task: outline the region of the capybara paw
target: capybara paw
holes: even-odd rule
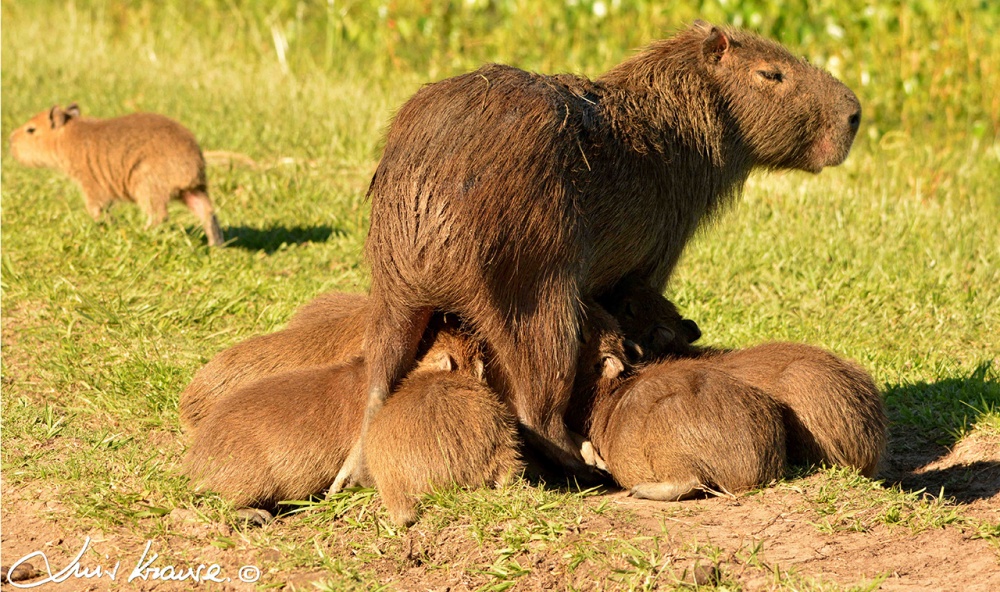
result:
[[[255,528],[262,527],[273,520],[274,516],[268,511],[260,508],[242,508],[236,512],[239,522],[245,526]]]
[[[630,491],[631,496],[641,499],[648,499],[658,501],[678,501],[692,497],[700,491],[700,483],[694,479],[688,481],[678,482],[641,483],[634,486]]]
[[[585,462],[589,465],[597,468],[603,471],[608,471],[607,465],[603,459],[598,453],[591,442],[588,440],[581,443],[581,454]]]

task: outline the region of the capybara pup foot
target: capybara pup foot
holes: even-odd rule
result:
[[[646,499],[658,501],[679,501],[692,498],[700,492],[704,490],[701,483],[697,479],[691,478],[685,481],[649,483],[641,483],[632,487],[630,495],[639,499]]]

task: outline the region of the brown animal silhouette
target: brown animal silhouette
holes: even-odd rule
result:
[[[887,419],[882,397],[871,376],[857,364],[816,347],[804,344],[779,342],[765,344],[741,350],[704,355],[700,359],[726,373],[765,392],[782,406],[788,439],[787,448],[788,459],[791,464],[822,464],[852,467],[869,478],[875,475],[886,444]]]
[[[172,199],[182,200],[202,223],[209,246],[223,245],[223,237],[208,196],[203,156],[194,135],[179,123],[161,115],[149,113],[137,113],[110,119],[83,118],[74,102],[64,110],[55,106],[36,115],[12,133],[10,139],[12,156],[25,165],[57,169],[71,177],[81,187],[88,213],[96,220],[100,220],[104,209],[116,199],[135,202],[147,216],[147,229],[167,219],[167,204]]]
[[[628,378],[598,377],[591,390],[576,390],[580,409],[569,415],[570,425],[586,435],[616,481],[637,497],[668,501],[685,499],[703,491],[740,492],[764,485],[782,476],[785,464],[785,433],[780,406],[765,393],[715,367],[704,359],[676,359],[663,361],[639,368]]]
[[[456,484],[462,486],[502,485],[524,468],[518,453],[519,442],[514,418],[491,389],[475,377],[449,372],[443,371],[412,374],[404,379],[392,397],[373,421],[366,436],[367,468],[374,480],[392,520],[398,525],[409,525],[416,521],[416,497],[436,488]]]
[[[826,464],[853,467],[869,478],[875,475],[886,444],[887,419],[882,398],[871,376],[857,364],[814,346],[794,343],[768,343],[740,350],[720,350],[689,345],[682,339],[661,340],[662,347],[650,347],[650,360],[697,358],[734,377],[767,393],[782,406],[787,437],[788,461],[793,464]],[[653,289],[635,289],[630,295],[608,305],[611,311],[618,313],[623,336],[640,342],[659,331],[661,335],[701,335],[693,321],[682,318],[672,303]]]
[[[349,362],[317,368],[304,368],[262,378],[218,402],[198,425],[185,459],[185,470],[197,487],[214,490],[240,506],[269,507],[281,500],[305,498],[329,486],[359,434],[365,406],[365,368],[361,357]],[[419,363],[396,392],[398,400],[370,431],[373,474],[393,519],[402,524],[413,520],[413,498],[430,487],[448,484],[475,485],[495,481],[519,469],[512,420],[489,389],[480,382],[483,369],[477,345],[446,321],[432,338],[423,340]],[[402,440],[396,434],[408,434]]]
[[[238,389],[259,379],[289,370],[314,366],[326,366],[347,362],[361,355],[364,328],[369,312],[366,295],[332,292],[319,296],[299,309],[283,330],[245,340],[219,353],[196,373],[191,382],[180,395],[179,408],[181,423],[189,430],[193,429],[217,402]]]
[[[497,64],[423,87],[399,111],[388,132],[384,153],[368,190],[373,212],[365,252],[372,269],[372,311],[366,331],[366,353],[370,366],[368,423],[413,363],[415,346],[433,309],[457,313],[481,337],[507,377],[513,407],[531,442],[571,469],[590,475],[563,421],[575,376],[582,300],[614,290],[625,278],[662,290],[687,242],[703,220],[737,197],[751,171],[760,168],[817,171],[845,160],[860,122],[860,106],[852,92],[833,77],[795,57],[779,45],[743,31],[713,27],[700,22],[671,38],[654,44],[593,81],[574,76],[544,76]],[[360,439],[334,484],[334,490],[352,482],[364,464]]]

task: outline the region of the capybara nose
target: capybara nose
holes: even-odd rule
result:
[[[848,121],[852,133],[856,133],[859,128],[861,119],[861,112],[859,108],[856,112],[849,116]]]

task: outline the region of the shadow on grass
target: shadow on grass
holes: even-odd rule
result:
[[[342,236],[346,234],[344,230],[325,225],[296,227],[273,226],[266,228],[257,228],[242,226],[231,226],[222,230],[229,248],[239,248],[251,251],[262,251],[268,254],[272,254],[280,249],[285,245],[299,245],[309,243],[320,243],[325,242],[333,236]]]
[[[990,498],[1000,493],[1000,461],[996,458],[996,444],[984,444],[982,450],[968,450],[953,456],[952,450],[968,430],[987,417],[1000,413],[1000,374],[989,360],[980,364],[968,377],[947,379],[932,383],[900,384],[886,389],[885,398],[891,420],[889,451],[879,476],[909,491],[926,490],[928,494],[938,495],[944,488],[944,494],[960,503],[970,503],[977,500]]]

